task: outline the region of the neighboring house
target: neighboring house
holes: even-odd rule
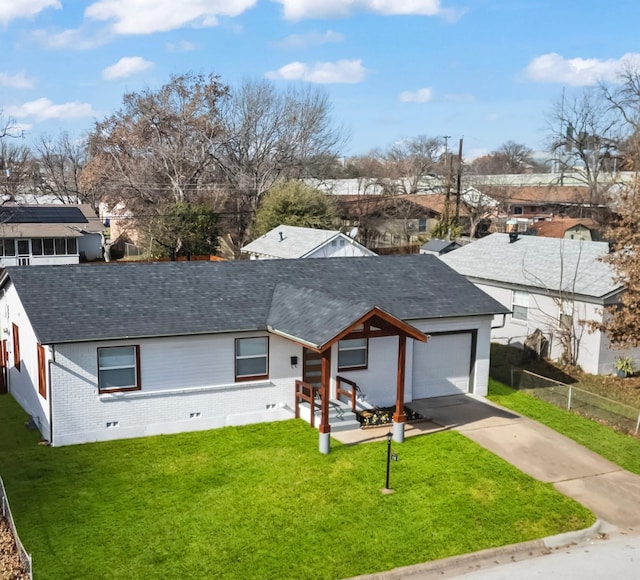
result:
[[[338,199],[340,215],[343,225],[348,227],[358,226],[359,236],[367,246],[378,249],[403,247],[423,241],[446,213],[453,218],[456,212],[456,201],[453,193],[449,196],[447,209],[447,195],[433,193],[429,194],[365,195],[354,196],[344,195]],[[466,232],[469,228],[469,218],[467,208],[461,203],[458,209],[462,230]]]
[[[434,238],[420,247],[420,254],[432,254],[440,256],[457,249],[462,246],[455,241],[438,239]]]
[[[440,258],[444,262],[463,275],[511,311],[504,324],[492,331],[492,340],[522,347],[526,339],[539,330],[546,340],[548,357],[555,360],[572,358],[585,371],[594,374],[613,374],[615,359],[622,353],[612,349],[606,335],[600,331],[590,331],[587,322],[601,323],[604,319],[603,306],[616,304],[624,289],[621,283],[615,281],[613,269],[601,260],[608,252],[608,243],[520,235],[512,244],[508,235],[496,233],[469,244]],[[627,352],[640,364],[640,349]]]
[[[589,218],[556,218],[549,220],[542,220],[530,225],[527,231],[527,235],[535,235],[545,237],[572,239],[587,241],[598,241],[600,238],[597,225],[595,221]]]
[[[0,207],[0,266],[71,264],[76,264],[82,261],[98,259],[102,257],[102,234],[104,227],[89,205],[37,205],[25,206],[5,205]]]
[[[348,381],[358,384],[358,406],[396,406],[394,434],[401,441],[404,431],[404,404],[416,399],[463,393],[487,394],[491,322],[495,315],[509,311],[433,256],[409,255],[353,259],[146,263],[9,268],[0,278],[5,387],[32,417],[46,440],[56,446],[286,419],[295,416],[296,401],[301,402],[300,416],[309,420],[318,415],[321,451],[328,452],[329,432],[346,421],[344,415],[352,413],[357,391]],[[321,401],[312,415],[298,394],[305,390]],[[338,384],[351,404],[339,403]]]
[[[241,251],[252,259],[322,258],[331,257],[352,257],[375,256],[376,254],[340,231],[325,230],[294,226],[280,225],[243,247]]]

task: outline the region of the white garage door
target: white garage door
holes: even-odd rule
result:
[[[413,365],[413,399],[433,397],[465,393],[469,392],[470,380],[470,368],[472,337],[471,333],[461,333],[459,334],[433,335],[427,343],[414,342]]]

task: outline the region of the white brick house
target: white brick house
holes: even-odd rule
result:
[[[5,387],[34,419],[45,439],[55,446],[79,443],[187,431],[292,418],[296,402],[296,380],[315,385],[323,401],[336,400],[337,376],[357,382],[369,404],[388,406],[415,399],[467,392],[485,396],[488,382],[490,325],[493,315],[507,310],[432,256],[392,256],[361,259],[299,260],[57,266],[6,269],[0,281]],[[328,438],[329,420],[324,415],[321,429]]]

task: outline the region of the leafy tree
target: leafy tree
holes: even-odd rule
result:
[[[150,221],[148,233],[155,244],[159,245],[167,255],[173,259],[179,256],[185,256],[189,258],[194,255],[215,254],[218,246],[218,215],[212,207],[202,204],[190,204],[180,200],[167,208],[166,213]]]
[[[330,194],[325,194],[298,181],[290,181],[272,189],[266,194],[256,215],[254,230],[257,237],[280,225],[286,225],[307,227],[319,229],[331,229],[336,218],[337,208],[334,198]]]
[[[460,236],[462,232],[461,226],[457,222],[456,218],[452,217],[447,219],[443,218],[439,220],[430,233],[433,238],[444,239],[454,239]]]

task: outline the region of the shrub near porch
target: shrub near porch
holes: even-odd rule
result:
[[[595,518],[587,510],[554,491],[550,485],[539,483],[453,431],[412,438],[394,448],[400,460],[392,464],[391,484],[397,491],[392,495],[381,495],[385,474],[386,442],[346,447],[332,440],[332,453],[326,457],[317,452],[318,433],[300,420],[166,436],[55,448],[36,446],[36,435],[23,429],[24,414],[9,396],[0,397],[0,472],[5,480],[21,538],[33,555],[35,575],[39,579],[80,578],[341,578],[531,539],[591,525]]]

